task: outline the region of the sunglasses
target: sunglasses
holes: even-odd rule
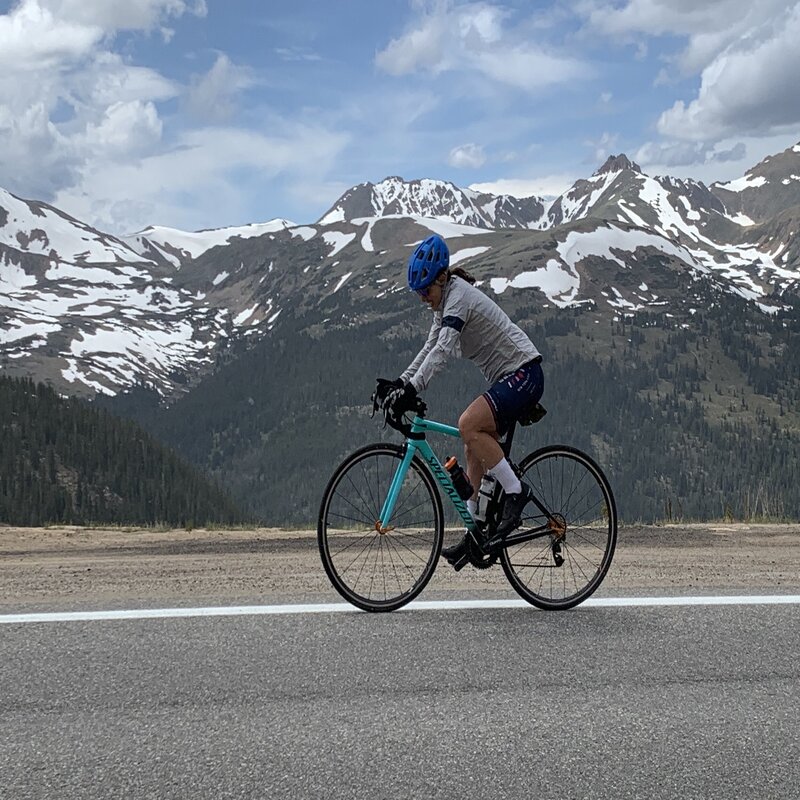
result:
[[[416,293],[420,296],[424,298],[429,297],[430,293],[433,288],[437,286],[435,282],[425,288],[416,290]]]

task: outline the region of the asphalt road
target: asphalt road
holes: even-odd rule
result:
[[[416,611],[381,616],[354,613],[0,625],[0,798],[370,798],[799,798],[800,788],[800,608],[788,605],[637,608],[587,608],[555,614],[524,608]]]

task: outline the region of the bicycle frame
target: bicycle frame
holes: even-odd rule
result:
[[[447,472],[425,438],[427,432],[439,433],[461,439],[458,428],[421,417],[415,415],[411,429],[411,435],[405,441],[406,451],[404,457],[394,476],[386,499],[381,510],[380,520],[376,524],[376,529],[382,533],[388,532],[398,496],[414,456],[419,453],[451,501],[461,517],[467,530],[471,532],[476,541],[479,541],[479,529],[464,501],[458,493]],[[547,519],[546,524],[533,528],[516,531],[508,536],[505,541],[507,545],[518,544],[558,532],[558,522],[535,496],[532,501]],[[507,449],[510,445],[510,438],[506,444]]]
[[[383,532],[388,530],[391,519],[399,493],[414,456],[418,453],[430,468],[432,473],[454,505],[468,530],[477,535],[478,528],[464,501],[459,495],[446,470],[424,437],[425,432],[439,433],[461,439],[458,428],[434,421],[415,416],[411,427],[412,437],[407,438],[405,455],[395,474],[386,499],[383,505],[379,522],[379,529]],[[413,434],[421,434],[420,438],[413,438]]]

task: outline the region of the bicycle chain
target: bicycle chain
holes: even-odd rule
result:
[[[497,552],[486,555],[479,551],[474,544],[470,540],[470,562],[476,569],[483,570],[490,568],[497,563],[498,557]]]

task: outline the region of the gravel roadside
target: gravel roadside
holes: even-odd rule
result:
[[[82,609],[341,601],[322,570],[314,531],[270,529],[234,530],[182,530],[1,527],[0,532],[0,612]],[[622,526],[614,562],[597,596],[644,594],[793,593],[800,591],[800,524],[675,524],[660,526]],[[515,597],[499,566],[481,572],[470,567],[457,574],[443,562],[421,597]]]

